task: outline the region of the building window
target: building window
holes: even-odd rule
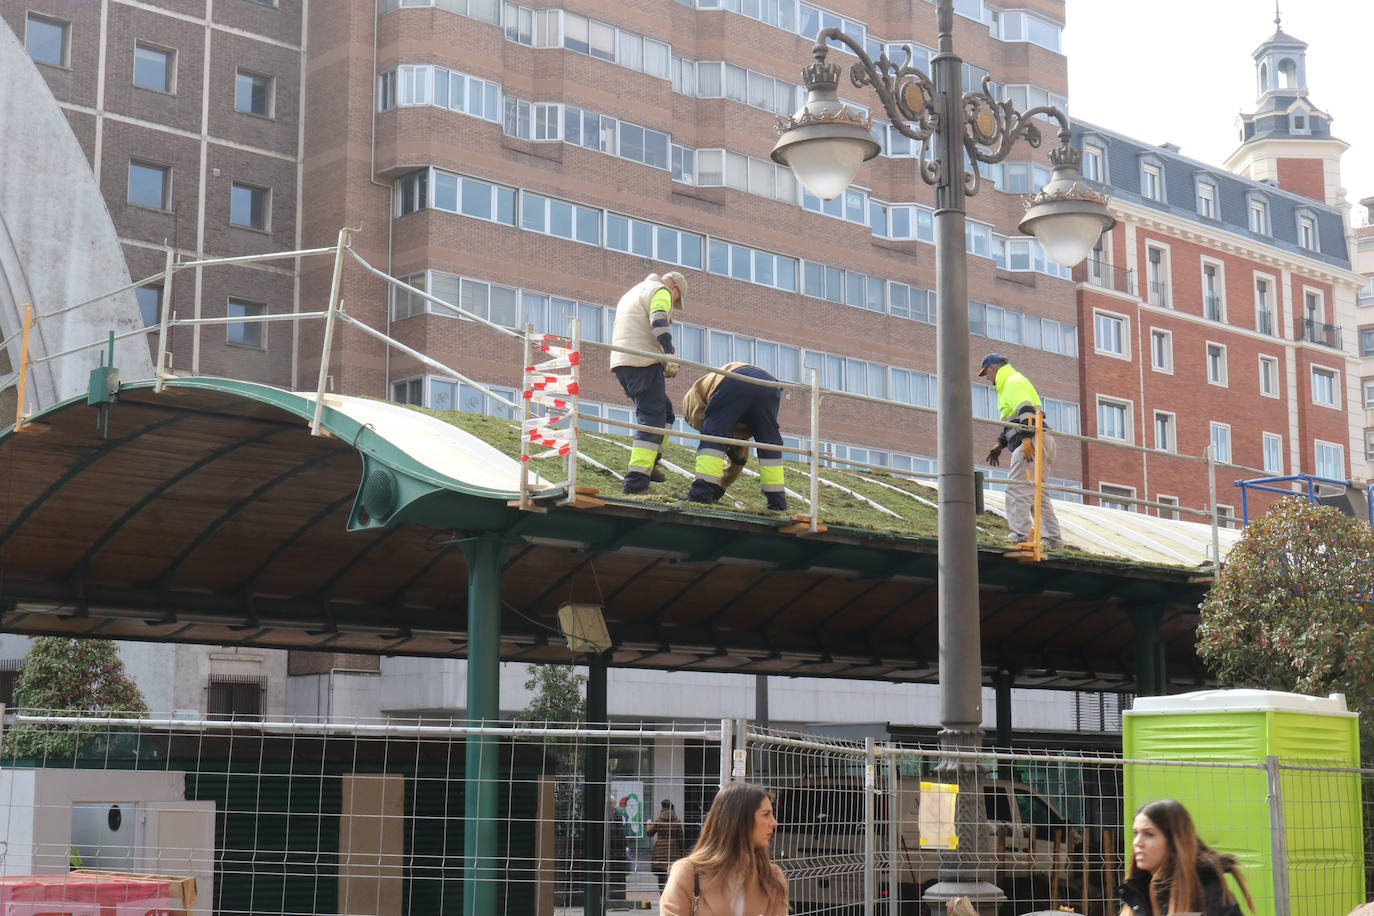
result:
[[[245,321],[226,325],[227,343],[239,346],[261,349],[265,348],[265,340],[264,323],[259,321]],[[227,309],[227,317],[234,318],[254,317],[265,314],[265,307],[261,304],[241,300],[229,299]]]
[[[230,221],[232,225],[266,231],[270,217],[270,189],[256,187],[235,182],[232,186]]]
[[[1365,447],[1365,452],[1366,460],[1374,461],[1374,429],[1366,429],[1364,433]]]
[[[1261,395],[1275,398],[1279,397],[1278,368],[1278,362],[1277,357],[1261,355],[1259,359],[1259,388]]]
[[[1271,294],[1271,282],[1268,278],[1256,277],[1255,286],[1255,297],[1256,329],[1258,333],[1272,336],[1275,332],[1275,325],[1273,313]]]
[[[1157,507],[1158,517],[1162,519],[1176,520],[1180,517],[1177,508],[1179,505],[1179,500],[1176,496],[1161,494],[1156,494],[1155,502],[1162,504]]]
[[[171,171],[170,167],[130,160],[128,177],[128,203],[153,209],[169,210]]]
[[[1204,218],[1217,219],[1217,208],[1216,204],[1217,194],[1217,186],[1209,180],[1199,179],[1196,183],[1196,212]]]
[[[1374,276],[1367,276],[1363,285],[1358,294],[1357,302],[1358,306],[1362,308],[1374,306]]]
[[[1136,493],[1135,489],[1131,487],[1108,484],[1099,484],[1099,492],[1103,494],[1099,497],[1099,506],[1122,511],[1136,511],[1134,503],[1122,500],[1134,500]]]
[[[1143,162],[1141,169],[1141,193],[1144,198],[1157,201],[1163,201],[1163,173],[1162,166],[1153,162]]]
[[[64,67],[68,66],[69,50],[70,22],[46,17],[31,13],[27,16],[25,38],[26,51],[35,62]]]
[[[1210,440],[1213,452],[1213,457],[1216,462],[1230,464],[1232,459],[1231,448],[1231,428],[1229,424],[1213,422],[1210,425]]]
[[[1169,373],[1173,372],[1172,355],[1172,335],[1171,331],[1151,328],[1151,356],[1152,368],[1157,371]]]
[[[1122,317],[1102,312],[1094,312],[1095,350],[1100,353],[1126,357],[1128,353],[1126,347],[1126,320]]]
[[[1253,195],[1249,198],[1247,207],[1249,228],[1254,234],[1269,235],[1269,213],[1268,202],[1264,198]]]
[[[263,701],[265,689],[265,679],[257,676],[239,675],[211,675],[207,689],[207,718],[211,720],[260,720],[263,715]]]
[[[1315,440],[1314,446],[1315,456],[1315,475],[1321,477],[1333,480],[1345,480],[1344,447],[1339,444]]]
[[[1103,148],[1095,144],[1085,143],[1083,147],[1082,166],[1082,177],[1096,182],[1105,182],[1105,152]]]
[[[1317,222],[1314,216],[1309,213],[1300,212],[1297,218],[1298,238],[1299,246],[1307,250],[1317,250],[1318,244]]]
[[[1216,514],[1218,526],[1222,528],[1236,528],[1240,527],[1235,515],[1234,507],[1226,504],[1218,504],[1216,507]]]
[[[1282,435],[1265,432],[1262,436],[1262,467],[1265,472],[1274,475],[1281,475],[1283,471],[1282,448]]]
[[[1313,402],[1324,406],[1339,407],[1339,391],[1337,381],[1337,371],[1315,366],[1311,368],[1312,391]]]
[[[135,293],[142,320],[143,327],[148,327],[159,323],[161,314],[162,292],[162,287],[143,286],[135,289]]]
[[[1360,356],[1365,357],[1374,356],[1374,327],[1369,328],[1361,328],[1359,332],[1359,342]]]
[[[274,81],[271,77],[239,70],[236,74],[234,106],[236,111],[269,118],[273,116]]]
[[[1363,404],[1365,409],[1374,409],[1374,379],[1365,379],[1362,386],[1363,392]]]
[[[1168,308],[1170,304],[1169,300],[1167,255],[1163,248],[1147,245],[1146,250],[1147,274],[1147,300],[1151,305]]]
[[[1202,284],[1204,315],[1208,320],[1219,322],[1225,321],[1224,302],[1223,295],[1224,285],[1220,280],[1221,265],[1215,262],[1204,261],[1202,265]]]
[[[1176,419],[1173,413],[1161,411],[1154,411],[1154,425],[1155,447],[1158,451],[1175,452],[1177,447],[1175,431],[1175,425]]]
[[[176,51],[138,43],[135,47],[135,56],[133,70],[133,84],[138,87],[164,93],[173,93],[175,89]]]
[[[1228,380],[1226,346],[1214,343],[1206,343],[1206,362],[1207,376],[1209,383],[1225,386]]]
[[[1123,441],[1130,441],[1129,403],[1099,398],[1097,403],[1098,437]]]
[[[397,403],[418,406],[424,406],[424,378],[415,378],[392,383],[392,400]]]

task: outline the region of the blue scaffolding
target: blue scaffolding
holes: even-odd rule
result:
[[[1300,495],[1290,488],[1281,488],[1275,484],[1298,482],[1303,483],[1309,504],[1317,505],[1320,501],[1317,492],[1318,485],[1327,485],[1341,487],[1342,493],[1356,487],[1352,481],[1321,477],[1309,474],[1294,474],[1235,481],[1233,485],[1241,489],[1242,523],[1248,525],[1248,494],[1251,489],[1289,496]],[[1374,528],[1374,522],[1374,483],[1370,483],[1364,487],[1367,521]]]

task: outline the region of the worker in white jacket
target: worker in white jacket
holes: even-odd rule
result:
[[[687,282],[680,272],[668,271],[661,275],[651,274],[624,294],[617,305],[612,334],[612,346],[663,354],[657,357],[639,355],[613,350],[609,366],[634,404],[637,424],[668,428],[675,420],[664,379],[676,377],[678,363],[666,361],[663,357],[675,355],[671,332],[673,307],[683,308]],[[638,430],[634,432],[628,471],[624,480],[623,493],[641,493],[648,490],[651,478],[661,480],[661,472],[655,472],[663,435]]]

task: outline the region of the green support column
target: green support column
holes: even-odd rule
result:
[[[496,538],[480,537],[460,541],[468,569],[467,721],[469,725],[494,724],[499,720],[500,616],[502,559],[507,545]],[[499,741],[489,736],[469,736],[465,751],[464,916],[488,916],[497,912],[501,877],[498,853],[498,801],[501,790],[498,765],[500,754]]]
[[[586,766],[584,787],[585,857],[584,863],[585,889],[584,916],[604,916],[608,882],[615,884],[612,868],[624,871],[624,850],[609,850],[607,844],[608,813],[608,748],[604,741],[589,739],[586,746]],[[606,724],[608,715],[608,699],[607,676],[610,652],[590,655],[587,687],[586,720],[589,727]]]
[[[1159,635],[1162,612],[1158,607],[1136,607],[1129,610],[1136,637],[1136,668],[1137,696],[1154,696],[1163,694],[1163,681],[1161,668],[1162,650]]]

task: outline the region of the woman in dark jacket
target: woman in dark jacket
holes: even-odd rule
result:
[[[1200,913],[1204,916],[1243,916],[1241,908],[1227,886],[1224,877],[1227,873],[1235,879],[1252,913],[1254,905],[1235,857],[1215,852],[1198,837],[1191,817],[1182,803],[1166,799],[1147,804],[1137,811],[1133,825],[1132,859],[1127,881],[1118,888],[1118,896],[1124,903],[1120,916],[1163,916],[1167,914]]]

